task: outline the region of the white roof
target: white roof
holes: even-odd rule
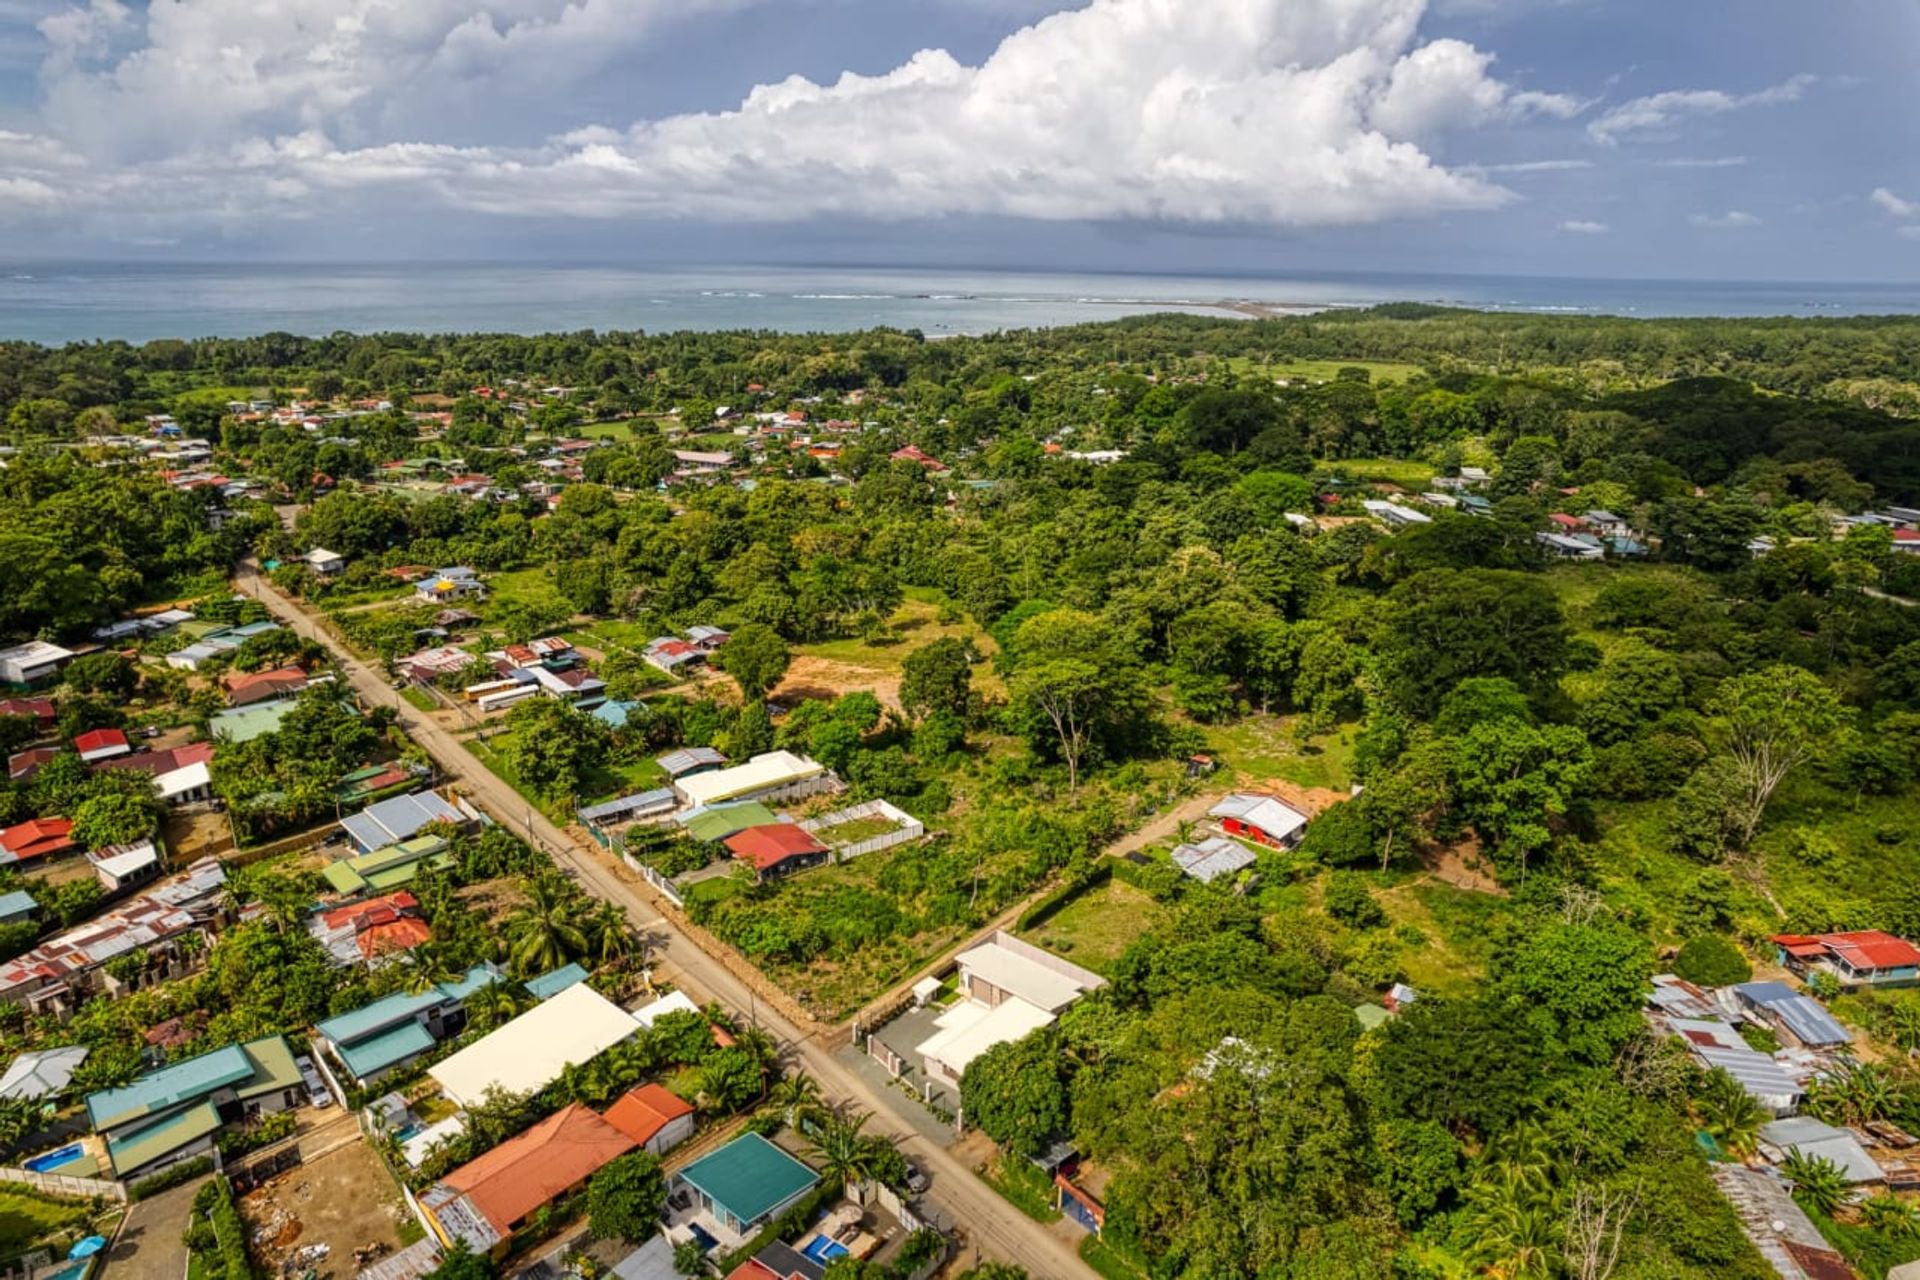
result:
[[[155,776],[153,781],[158,794],[164,801],[211,785],[210,768],[207,762],[197,762]]]
[[[969,1001],[960,1003],[935,1020],[942,1029],[918,1046],[916,1052],[944,1065],[955,1075],[961,1074],[973,1060],[997,1045],[1017,1040],[1055,1021],[1052,1014],[1019,998],[1010,998],[991,1008]]]
[[[700,1014],[700,1010],[693,1000],[682,991],[676,990],[633,1012],[631,1017],[643,1027],[651,1028],[655,1020],[668,1013],[681,1012]]]
[[[1782,1158],[1788,1151],[1798,1151],[1807,1157],[1828,1159],[1841,1168],[1850,1183],[1885,1181],[1885,1173],[1859,1142],[1847,1131],[1806,1116],[1799,1116],[1776,1121],[1761,1127],[1757,1134],[1763,1148],[1770,1148]]]
[[[816,776],[826,771],[820,763],[785,750],[778,750],[758,755],[740,765],[681,778],[673,784],[691,806],[708,805]]]
[[[1220,836],[1212,836],[1195,843],[1178,845],[1172,852],[1172,858],[1188,875],[1205,883],[1210,883],[1218,877],[1229,875],[1254,863],[1257,856],[1242,844]]]
[[[327,549],[316,547],[307,552],[304,559],[310,564],[330,563],[343,560],[344,557]]]
[[[88,1056],[90,1049],[85,1044],[24,1053],[15,1059],[0,1078],[0,1099],[35,1099],[57,1093],[69,1085],[75,1072]]]
[[[564,990],[466,1048],[430,1068],[429,1073],[452,1101],[463,1106],[478,1103],[490,1088],[497,1087],[513,1093],[536,1093],[558,1078],[568,1064],[582,1064],[635,1034],[635,1018],[582,982]]]
[[[62,661],[72,657],[74,653],[59,646],[39,640],[35,640],[0,650],[0,662],[26,668],[40,666]]]
[[[419,1168],[431,1153],[431,1148],[437,1144],[452,1140],[465,1130],[465,1113],[456,1113],[422,1129],[401,1144],[401,1152],[409,1168]]]
[[[1047,1011],[1059,1011],[1074,1002],[1090,985],[1039,963],[995,941],[991,941],[959,954],[955,960],[964,974],[977,976],[998,989]]]
[[[95,866],[114,879],[121,879],[158,862],[158,851],[150,839],[133,844],[118,847],[120,851],[92,859]],[[198,766],[204,773],[205,765]]]
[[[1251,793],[1234,793],[1225,797],[1209,810],[1209,816],[1217,818],[1233,818],[1257,828],[1275,839],[1284,839],[1308,824],[1308,817],[1275,797]]]

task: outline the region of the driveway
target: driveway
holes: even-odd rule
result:
[[[195,1194],[204,1179],[198,1179],[132,1205],[117,1239],[105,1255],[106,1262],[101,1274],[114,1280],[171,1280],[185,1275],[188,1253],[181,1240]]]

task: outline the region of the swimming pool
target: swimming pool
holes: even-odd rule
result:
[[[815,1263],[823,1266],[834,1259],[845,1256],[850,1252],[846,1246],[825,1235],[816,1234],[800,1250],[803,1256]]]
[[[74,1143],[51,1152],[43,1153],[24,1162],[24,1168],[36,1172],[46,1172],[60,1167],[74,1161],[84,1154],[83,1144]]]

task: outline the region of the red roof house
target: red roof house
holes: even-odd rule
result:
[[[44,764],[64,752],[62,747],[32,747],[11,755],[8,760],[9,779],[18,782],[30,781]]]
[[[56,708],[52,700],[45,698],[9,698],[0,699],[0,715],[7,715],[34,718],[42,728],[51,726],[56,717]]]
[[[793,823],[775,823],[745,829],[722,841],[733,855],[752,864],[760,878],[785,874],[824,863],[829,850],[810,833]]]
[[[89,762],[129,753],[131,746],[125,733],[119,729],[103,728],[81,734],[74,739],[73,745],[83,760]]]
[[[205,741],[162,750],[133,753],[94,760],[89,767],[95,772],[120,771],[138,771],[156,777],[196,764],[210,764],[216,744]]]
[[[615,1102],[603,1116],[607,1122],[630,1138],[637,1146],[662,1155],[692,1134],[694,1127],[694,1107],[658,1083],[648,1083],[631,1090]]]
[[[307,673],[300,665],[290,665],[272,670],[248,674],[230,675],[225,678],[228,705],[237,707],[294,694],[305,688],[309,682]]]
[[[1826,972],[1838,980],[1843,987],[1920,985],[1920,947],[1889,933],[1874,930],[1812,935],[1786,934],[1773,936],[1781,963],[1804,978],[1815,972]]]
[[[0,864],[11,864],[48,857],[74,850],[77,846],[71,837],[72,823],[69,819],[55,817],[36,819],[0,830]]]
[[[329,943],[329,950],[343,950],[347,939],[363,959],[370,961],[378,957],[409,950],[432,939],[431,928],[422,917],[418,901],[410,892],[404,890],[322,913],[321,924],[328,940],[339,938],[344,946],[336,948]]]
[[[1561,530],[1569,532],[1581,531],[1586,528],[1585,522],[1577,517],[1564,513],[1553,513],[1547,518]]]
[[[892,460],[914,462],[929,470],[936,471],[945,471],[946,465],[914,445],[908,445],[889,454]]]
[[[631,1138],[577,1102],[450,1173],[420,1198],[421,1207],[433,1218],[443,1239],[463,1241],[475,1252],[490,1253],[539,1209],[583,1185],[594,1173],[636,1146]]]

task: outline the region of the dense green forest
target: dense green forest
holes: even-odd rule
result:
[[[983,1057],[962,1085],[979,1125],[1016,1155],[1064,1135],[1113,1174],[1107,1195],[1113,1266],[1194,1277],[1767,1276],[1711,1182],[1695,1131],[1747,1152],[1757,1121],[1638,1016],[1650,976],[1690,946],[1701,974],[1745,970],[1769,933],[1845,926],[1920,931],[1914,805],[1920,709],[1920,561],[1877,525],[1836,533],[1835,516],[1920,500],[1920,320],[1654,321],[1503,316],[1399,306],[1253,323],[1170,317],[932,342],[908,333],[293,337],[0,349],[0,400],[14,452],[0,475],[0,632],[67,637],[251,551],[280,561],[321,545],[350,560],[335,583],[283,568],[281,582],[320,603],[376,589],[386,568],[461,563],[539,586],[489,601],[487,625],[515,640],[598,619],[642,637],[705,622],[735,630],[737,701],[658,699],[632,721],[646,747],[723,740],[734,755],[777,742],[816,752],[868,794],[949,819],[951,838],[898,854],[863,888],[758,890],[695,910],[708,928],[783,979],[987,919],[1040,887],[1090,881],[1102,847],[1191,752],[1221,740],[1314,759],[1322,786],[1364,788],[1314,821],[1299,853],[1263,855],[1251,891],[1115,870],[1137,908],[1100,992],[1046,1031]],[[546,441],[607,435],[557,501],[402,495],[371,483],[394,460],[450,456],[506,487],[531,478]],[[302,508],[290,530],[257,501],[177,488],[86,437],[143,432],[150,413],[213,441],[216,466]],[[904,649],[897,710],[858,692],[768,713],[790,648],[838,644]],[[569,794],[611,735],[548,709],[519,715],[515,763]],[[1643,559],[1556,567],[1535,538],[1553,513],[1617,511],[1646,543]],[[1481,467],[1488,509],[1389,532],[1358,503]],[[837,458],[746,445],[723,406],[845,422]],[[1494,882],[1420,925],[1400,917],[1414,876],[1470,853]],[[227,400],[388,401],[319,434],[228,414]],[[1920,1048],[1920,1006],[1899,992],[1833,1002],[1893,1051]],[[668,431],[738,455],[737,483],[672,485]],[[354,642],[387,658],[411,649],[419,615],[349,614]],[[1351,1009],[1414,975],[1432,992],[1380,1030],[1362,1033]],[[1877,1258],[1920,1256],[1920,1240],[1886,1215],[1847,1238]],[[1920,1079],[1891,1065],[1876,1117],[1920,1125]],[[943,631],[917,640],[891,624],[909,602]],[[942,476],[889,455],[909,442],[952,467]],[[471,393],[483,384],[518,387],[526,412]],[[422,440],[421,407],[451,415]],[[1105,466],[1069,454],[1124,449]]]

